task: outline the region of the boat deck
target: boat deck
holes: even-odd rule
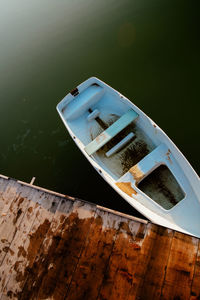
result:
[[[140,219],[117,212],[74,198],[43,189],[39,187],[2,176],[0,176],[0,299],[96,299],[128,299],[180,299],[200,299],[200,246],[199,239],[162,227]]]

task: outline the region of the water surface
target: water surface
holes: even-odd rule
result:
[[[128,97],[155,121],[172,139],[194,167],[200,174],[199,155],[199,98],[200,94],[199,83],[200,56],[199,13],[199,1],[171,0],[126,0],[122,1],[104,0],[58,0],[29,0],[0,0],[0,144],[0,173],[29,182],[34,175],[37,179],[35,183],[41,186],[74,196],[132,214],[138,214],[108,186],[89,164],[70,138],[56,112],[55,106],[70,90],[90,76],[96,76],[112,86]]]

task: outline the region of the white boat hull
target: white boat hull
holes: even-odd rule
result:
[[[147,116],[136,106],[130,101],[118,92],[95,77],[92,77],[81,84],[73,91],[66,96],[57,106],[57,110],[67,129],[77,145],[89,161],[101,176],[131,205],[151,221],[157,224],[195,236],[200,237],[200,179],[186,159],[165,133]],[[130,109],[135,113],[129,114]]]

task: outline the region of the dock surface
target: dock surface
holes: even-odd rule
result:
[[[2,176],[0,176],[0,299],[67,299],[82,300],[86,299],[117,300],[121,299],[125,300],[140,299],[148,300],[163,299],[181,300],[186,299],[195,300],[200,299],[200,256],[199,239],[129,216],[77,199],[40,188],[35,186]]]

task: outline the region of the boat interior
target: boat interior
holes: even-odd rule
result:
[[[182,187],[188,184],[186,178],[181,175],[180,167],[171,152],[163,141],[161,141],[158,134],[156,134],[157,129],[149,118],[130,102],[110,87],[95,83],[82,90],[81,92],[72,93],[73,99],[59,107],[61,114],[73,134],[74,138],[78,138],[84,146],[84,150],[99,166],[102,170],[106,171],[121,189],[129,195],[134,194],[135,188],[158,204],[162,209],[169,210],[185,198],[185,193]]]

